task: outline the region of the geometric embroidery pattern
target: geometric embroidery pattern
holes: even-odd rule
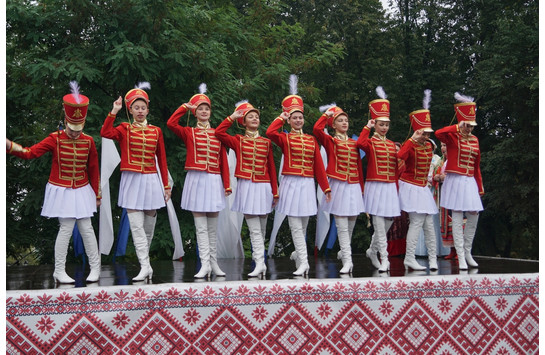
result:
[[[409,353],[446,354],[450,353],[539,354],[539,274],[501,275],[482,275],[476,274],[421,277],[308,280],[266,280],[255,284],[244,281],[181,284],[140,285],[6,292],[6,350],[8,354],[166,354],[177,353],[248,354],[332,354],[405,354]]]

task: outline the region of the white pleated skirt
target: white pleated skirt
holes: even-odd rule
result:
[[[47,183],[45,192],[44,201],[42,208],[41,215],[45,217],[54,218],[74,218],[79,219],[92,217],[96,210],[96,195],[90,184],[84,186],[76,189],[57,186],[50,183]]]
[[[370,215],[385,217],[395,217],[401,215],[398,193],[397,188],[395,183],[389,183],[373,181],[369,181],[365,183],[364,199],[364,211]]]
[[[223,185],[222,179],[220,174],[214,174],[203,171],[193,170],[189,170],[186,176],[182,193],[181,208],[194,212],[218,212],[224,209],[226,205],[225,192]]]
[[[400,209],[408,213],[411,212],[422,214],[436,214],[439,212],[431,191],[429,187],[425,186],[419,186],[399,180],[399,193]]]
[[[231,210],[234,211],[246,214],[255,215],[262,215],[270,213],[272,210],[273,196],[271,186],[269,182],[255,182],[246,179],[238,178],[236,192]]]
[[[353,184],[330,177],[328,178],[331,190],[331,200],[328,204],[325,199],[325,194],[322,198],[321,205],[324,211],[337,216],[356,216],[364,211],[363,195],[362,197],[361,187],[359,183]]]
[[[454,173],[448,173],[446,176],[441,189],[440,206],[455,211],[482,211],[483,207],[479,192],[477,183],[474,177],[471,177]]]
[[[122,171],[120,185],[118,200],[118,205],[123,208],[137,210],[152,210],[159,209],[166,206],[164,195],[164,189],[158,174],[154,173],[145,174],[136,172],[126,171]]]
[[[317,211],[317,205],[316,188],[314,178],[288,175],[283,175],[279,188],[279,200],[276,207],[276,211],[285,215],[293,217],[302,217],[316,215]]]

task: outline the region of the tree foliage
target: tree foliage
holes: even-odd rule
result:
[[[262,133],[279,112],[281,99],[288,94],[288,75],[295,72],[299,77],[299,93],[305,100],[308,133],[319,114],[317,107],[334,101],[350,114],[353,134],[357,134],[368,119],[367,103],[376,97],[374,88],[382,84],[390,98],[392,115],[391,140],[404,141],[409,133],[408,113],[421,107],[423,89],[432,89],[432,118],[435,129],[450,124],[453,117],[453,92],[461,91],[477,98],[479,126],[475,132],[481,141],[483,177],[487,194],[474,248],[480,254],[537,258],[538,144],[537,126],[538,63],[537,1],[407,0],[391,1],[394,10],[386,14],[378,0],[273,0],[233,1],[83,0],[8,0],[6,7],[6,86],[7,136],[26,146],[36,143],[56,128],[62,117],[61,97],[67,93],[69,80],[78,80],[82,90],[91,100],[85,131],[94,137],[100,154],[99,130],[114,100],[123,95],[139,81],[148,81],[152,84],[150,122],[164,129],[169,168],[175,183],[173,198],[180,221],[186,253],[193,254],[194,227],[191,214],[178,208],[184,179],[185,149],[178,138],[166,129],[166,122],[171,113],[194,94],[202,81],[207,83],[212,104],[212,124],[216,125],[233,111],[235,102],[247,98],[261,109]],[[8,231],[7,254],[17,259],[32,247],[43,262],[51,262],[57,222],[39,217],[45,184],[49,172],[50,158],[45,157],[29,162],[8,156],[6,209]],[[150,255],[159,258],[170,258],[173,246],[164,208],[158,220],[156,238]],[[360,253],[369,243],[365,217],[361,215],[356,228],[353,244]],[[118,170],[110,180],[116,224],[121,213],[115,205],[120,174]],[[284,230],[279,240],[279,250],[290,251],[289,233]],[[276,148],[275,155],[280,162],[280,152]],[[96,228],[98,218],[92,218]]]

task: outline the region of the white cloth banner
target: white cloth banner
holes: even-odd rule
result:
[[[182,241],[180,228],[179,223],[175,209],[171,198],[167,203],[167,208],[168,216],[174,243],[175,246],[172,258],[173,260],[177,260],[184,256],[185,254]],[[168,175],[169,181],[169,185],[174,189],[174,182],[169,171]]]
[[[102,254],[109,256],[114,240],[112,214],[109,179],[112,174],[121,160],[113,140],[106,138],[102,138],[101,145],[101,184],[102,198],[100,207],[99,224],[99,249]]]
[[[175,246],[172,258],[173,260],[177,260],[185,254],[183,247],[178,219],[171,199],[166,203],[169,222],[171,228],[171,232]],[[168,170],[168,182],[172,190],[174,187],[174,182],[171,175]],[[155,156],[156,161],[157,173],[161,182],[161,171],[158,162],[157,156]]]
[[[270,238],[268,252],[268,257],[273,256],[275,247],[276,239],[279,230],[286,216],[282,213],[279,213],[275,208],[275,213],[273,223],[273,227]],[[282,155],[280,165],[278,180],[279,186],[282,179],[281,171],[283,166],[284,155]]]
[[[323,210],[322,201],[324,194],[319,186],[317,188],[317,196],[318,204],[317,219],[315,241],[315,245],[318,250],[322,248],[323,243],[327,237],[330,225],[330,214]],[[326,149],[322,146],[320,150],[325,169],[327,169],[327,164],[328,163]]]
[[[234,197],[236,192],[237,180],[234,175],[234,173],[236,166],[236,154],[234,150],[229,149],[228,157],[230,176],[230,184],[232,189],[232,193],[226,197],[226,205],[224,209],[219,212],[217,234],[217,258],[244,258],[244,251],[241,236],[241,230],[244,217],[242,213],[231,211],[231,207],[234,201]]]

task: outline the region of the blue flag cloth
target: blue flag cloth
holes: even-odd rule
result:
[[[75,223],[73,231],[73,245],[74,249],[75,257],[79,257],[80,255],[84,255],[85,258],[85,256],[84,247],[82,239],[82,237],[77,226],[77,223]]]
[[[335,216],[331,215],[331,222],[330,229],[328,235],[328,240],[327,244],[326,249],[331,250],[333,247],[337,239],[337,230],[334,217]]]
[[[358,149],[360,153],[360,159],[363,159],[364,155],[365,157],[365,153],[362,149]],[[353,140],[357,141],[359,137],[358,136],[354,134],[352,137]]]
[[[128,217],[126,209],[123,209],[119,228],[117,238],[116,249],[114,257],[115,260],[115,256],[121,256],[125,255],[128,241],[128,237],[130,228]]]

